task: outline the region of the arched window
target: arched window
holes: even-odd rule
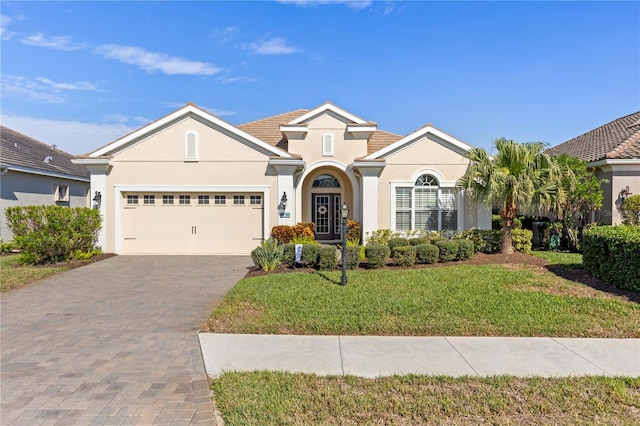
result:
[[[198,135],[195,131],[190,131],[185,134],[185,161],[198,161]]]
[[[322,137],[322,155],[325,156],[333,156],[334,152],[334,141],[333,134],[329,133],[325,133]]]
[[[433,231],[457,229],[457,207],[455,191],[453,188],[441,188],[437,179],[429,174],[423,174],[416,179],[413,187],[396,187],[396,203],[395,210],[396,220],[395,227],[397,231],[422,230]]]
[[[317,188],[339,188],[340,184],[337,178],[329,174],[322,174],[314,179],[312,187]]]

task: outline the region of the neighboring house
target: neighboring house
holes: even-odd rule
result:
[[[606,179],[607,183],[602,183],[604,194],[603,208],[593,213],[589,221],[607,224],[620,224],[622,220],[620,210],[623,199],[629,195],[640,193],[640,111],[617,119],[611,122],[561,144],[548,150],[549,154],[556,155],[565,154],[576,157],[588,162],[588,166],[593,170],[598,179]]]
[[[88,202],[88,192],[90,188],[89,172],[85,167],[71,162],[74,156],[58,149],[54,146],[50,146],[3,126],[0,126],[0,234],[0,238],[4,241],[12,240],[13,236],[6,223],[5,216],[5,209],[10,206],[27,205],[43,205],[54,204],[71,207],[86,207]]]
[[[91,173],[91,193],[100,192],[100,210],[105,220],[99,241],[105,251],[121,254],[199,254],[248,253],[270,235],[273,226],[312,222],[316,224],[316,239],[327,242],[338,241],[340,236],[340,206],[345,202],[350,208],[349,218],[361,222],[363,234],[380,229],[392,229],[397,231],[484,228],[491,226],[489,209],[477,206],[454,188],[456,181],[466,171],[468,164],[465,154],[471,147],[428,124],[405,137],[379,130],[376,123],[364,120],[328,102],[312,110],[298,110],[237,126],[232,125],[192,104],[186,106],[89,154],[77,157],[74,163],[88,167]]]

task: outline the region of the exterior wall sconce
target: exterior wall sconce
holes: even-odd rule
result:
[[[349,208],[347,204],[343,203],[341,207],[341,216],[342,222],[341,226],[342,240],[342,268],[341,285],[345,286],[347,282],[347,277],[346,273],[347,265],[347,248],[346,244],[347,224],[347,220],[349,212]]]
[[[287,204],[287,197],[286,192],[283,192],[283,194],[278,205],[277,209],[280,216],[281,217],[285,217],[285,215]]]
[[[626,198],[634,194],[630,192],[630,189],[628,185],[626,187],[622,189],[619,193],[619,197],[621,198],[622,202],[624,202]]]
[[[95,191],[95,194],[92,200],[93,202],[93,208],[95,209],[99,209],[101,205],[101,196],[102,198],[100,191]]]

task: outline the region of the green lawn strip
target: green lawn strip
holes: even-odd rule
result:
[[[69,268],[62,266],[51,267],[23,265],[19,264],[18,260],[18,256],[13,255],[11,256],[0,256],[0,290],[3,292],[23,285],[46,277],[52,275],[68,270]]]
[[[350,271],[348,285],[344,287],[339,286],[340,272],[274,274],[241,280],[229,293],[221,305],[214,310],[208,323],[209,331],[233,333],[283,334],[408,335],[540,336],[573,337],[640,337],[640,305],[596,294],[589,297],[549,293],[555,282],[560,282],[559,288],[570,286],[583,286],[557,277],[550,273],[523,269],[508,269],[495,265],[458,265],[449,267],[410,270]]]
[[[336,425],[379,424],[454,424],[459,425],[492,424],[530,424],[585,425],[599,424],[636,425],[640,422],[640,378],[575,377],[569,378],[519,378],[504,376],[480,378],[474,377],[395,376],[375,379],[283,373],[261,371],[247,373],[227,372],[213,382],[216,405],[227,425],[304,425],[313,424]]]
[[[571,253],[548,251],[535,251],[531,253],[534,256],[542,258],[546,260],[549,265],[561,265],[565,269],[583,269],[584,267],[582,261],[582,254],[578,253]]]

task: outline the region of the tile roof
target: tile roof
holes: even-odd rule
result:
[[[15,166],[36,169],[41,171],[68,175],[81,178],[89,179],[90,175],[89,171],[86,167],[74,164],[70,161],[75,157],[73,155],[36,140],[4,126],[0,126],[0,162],[4,165]]]
[[[640,159],[640,111],[639,111],[615,120],[550,149],[547,152],[553,155],[567,154],[589,162],[606,159]]]
[[[243,124],[236,126],[241,130],[273,146],[275,146],[288,152],[288,140],[285,139],[280,131],[280,125],[286,124],[307,113],[312,110],[302,109],[292,111]],[[388,132],[380,130],[376,130],[369,138],[368,143],[368,155],[401,139],[401,136]],[[375,123],[369,122],[365,125],[375,125]]]

